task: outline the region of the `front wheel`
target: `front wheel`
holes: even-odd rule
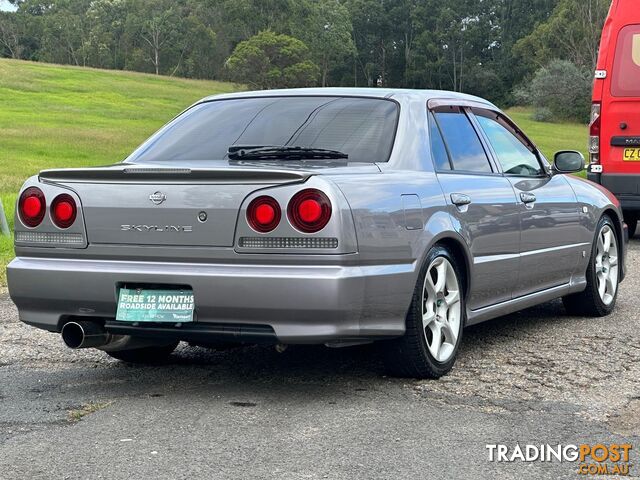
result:
[[[179,342],[176,341],[168,345],[144,347],[142,348],[128,350],[110,351],[105,352],[110,356],[114,358],[127,363],[144,364],[157,364],[166,361],[168,358],[178,346]]]
[[[448,373],[453,367],[462,337],[465,310],[461,277],[460,271],[452,254],[444,247],[436,246],[429,253],[419,276],[407,317],[405,335],[386,344],[384,353],[387,366],[391,374],[404,377],[423,378],[438,378]]]
[[[612,220],[608,216],[604,216],[599,222],[590,260],[586,274],[587,286],[584,291],[564,297],[563,302],[566,310],[573,315],[601,317],[608,315],[613,311],[617,298],[619,279],[619,253],[618,240]]]

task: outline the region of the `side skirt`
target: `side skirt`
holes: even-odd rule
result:
[[[555,299],[563,296],[582,291],[586,288],[586,279],[582,278],[578,281],[576,281],[531,294],[477,310],[467,312],[467,326],[473,325],[505,315],[538,305]]]

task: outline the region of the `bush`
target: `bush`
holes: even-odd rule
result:
[[[264,31],[238,44],[233,53],[227,60],[225,65],[230,75],[231,79],[240,83],[245,83],[259,89],[287,88],[311,86],[316,84],[319,74],[319,68],[310,59],[310,53],[308,47],[302,41],[289,36],[268,31]]]
[[[549,65],[538,70],[530,84],[521,86],[513,94],[519,102],[530,105],[534,107],[534,119],[539,121],[570,120],[587,123],[589,118],[591,99],[592,77],[589,71],[578,67],[569,61],[561,60],[553,60]]]
[[[533,120],[540,122],[552,122],[554,119],[554,115],[552,111],[546,107],[541,107],[535,109],[532,116]]]

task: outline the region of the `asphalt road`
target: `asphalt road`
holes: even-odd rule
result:
[[[275,479],[356,478],[438,479],[525,478],[539,479],[578,478],[575,463],[490,463],[486,444],[531,444],[632,443],[632,478],[640,478],[640,301],[640,240],[631,245],[629,278],[622,285],[616,313],[602,319],[568,317],[558,301],[468,329],[456,368],[441,381],[399,380],[385,377],[373,347],[333,350],[317,347],[296,347],[279,354],[272,349],[255,347],[223,352],[181,347],[167,366],[139,367],[122,364],[97,351],[69,351],[56,336],[21,325],[6,292],[0,292],[0,479],[174,479],[271,478]]]

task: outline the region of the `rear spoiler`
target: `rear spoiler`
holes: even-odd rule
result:
[[[228,166],[216,168],[179,168],[147,167],[139,165],[125,164],[117,164],[112,166],[87,168],[45,170],[39,173],[39,180],[46,182],[79,183],[192,183],[232,183],[255,184],[280,184],[302,182],[306,181],[312,174],[309,172],[267,168],[262,169],[258,168],[238,167]]]

